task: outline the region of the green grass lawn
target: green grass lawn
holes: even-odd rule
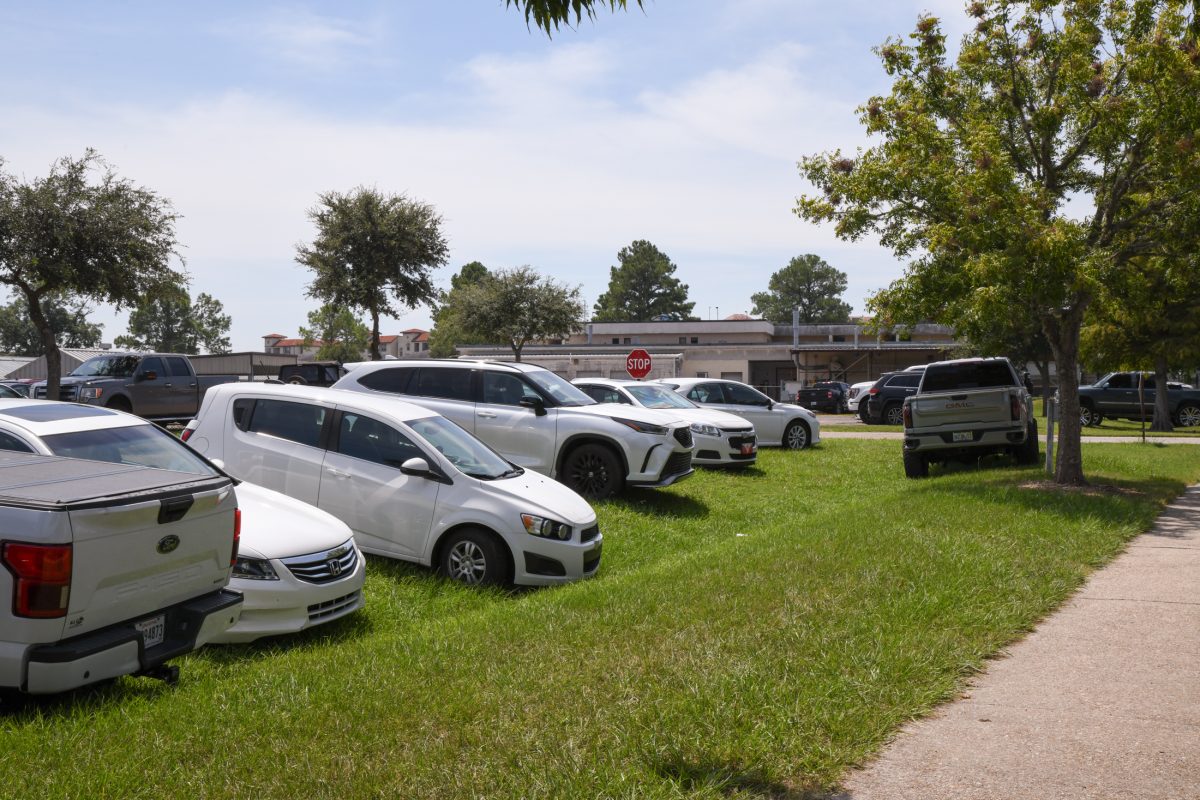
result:
[[[1151,522],[1163,503],[1200,477],[1197,447],[1089,443],[1084,464],[1093,481],[1120,485],[1125,492],[1060,492],[1038,483],[1040,471],[1014,468],[1001,458],[982,469],[935,470],[932,480],[904,481],[895,441],[832,440],[806,452],[763,451],[758,467],[743,473],[707,472],[668,490],[642,492],[597,506],[606,545],[599,577],[563,588],[512,593],[467,591],[413,566],[371,559],[366,612],[308,634],[256,645],[209,649],[181,660],[182,680],[176,688],[137,678],[8,710],[0,718],[0,796],[18,798],[394,797],[399,798],[663,797],[750,798],[825,788],[880,747],[898,726],[952,697],[989,656],[1030,628]]]

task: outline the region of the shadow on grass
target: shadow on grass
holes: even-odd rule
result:
[[[709,515],[709,509],[706,504],[695,498],[659,490],[632,490],[604,502],[609,505],[619,507],[645,514],[690,518],[700,518]]]
[[[283,653],[324,648],[368,636],[372,630],[370,618],[359,609],[347,616],[309,628],[300,632],[264,637],[249,643],[210,645],[197,652],[197,656],[214,663],[227,664],[271,658]]]
[[[798,790],[781,782],[771,780],[759,770],[743,768],[739,765],[708,761],[697,762],[679,759],[661,761],[653,767],[658,775],[677,784],[687,793],[713,789],[725,796],[768,798],[772,800],[817,800],[821,795],[805,790]]]

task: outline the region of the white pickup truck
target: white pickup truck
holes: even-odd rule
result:
[[[123,675],[145,675],[173,682],[178,671],[166,661],[196,649],[239,620],[243,596],[225,589],[237,549],[239,513],[231,479],[214,469],[211,475],[13,452],[0,452],[0,598],[0,690],[40,694],[57,693]]]
[[[926,366],[917,393],[905,399],[903,407],[904,446],[903,459],[906,476],[910,478],[927,477],[930,463],[954,460],[972,460],[991,453],[1011,453],[1019,464],[1034,464],[1039,460],[1037,424],[1033,416],[1031,397],[1007,358],[973,358],[932,363]]]

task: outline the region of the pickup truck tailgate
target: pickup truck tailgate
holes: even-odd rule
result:
[[[69,606],[62,635],[74,636],[142,615],[223,587],[229,580],[235,521],[236,499],[229,479],[122,464],[106,464],[105,480],[95,481],[96,463],[53,458],[51,472],[32,455],[23,467],[21,484],[10,481],[3,500],[68,515],[73,545]],[[94,478],[86,483],[74,480],[75,464]]]
[[[1014,397],[1019,398],[1018,389],[1013,387],[987,388],[913,395],[908,401],[913,429],[946,428],[968,423],[975,425],[992,423],[1001,424],[1012,422],[1012,402]]]

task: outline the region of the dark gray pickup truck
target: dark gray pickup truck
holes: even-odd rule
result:
[[[61,380],[59,399],[121,410],[156,421],[186,421],[195,416],[205,391],[211,386],[240,380],[238,375],[197,375],[187,356],[182,354],[112,352],[90,358]],[[46,399],[46,381],[33,384],[32,397]]]
[[[1148,419],[1153,415],[1156,393],[1155,377],[1150,374],[1145,374],[1140,398],[1137,372],[1115,372],[1105,376],[1092,385],[1079,387],[1081,423],[1085,425],[1098,425],[1105,417],[1141,420],[1143,411]],[[1167,390],[1170,413],[1175,424],[1180,427],[1192,427],[1200,425],[1200,390],[1169,381]]]

